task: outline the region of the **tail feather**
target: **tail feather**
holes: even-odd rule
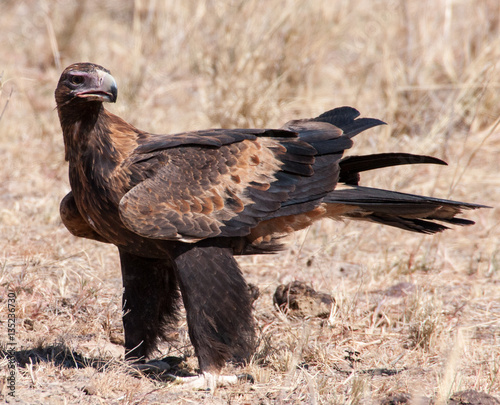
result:
[[[339,182],[352,185],[358,185],[360,178],[358,173],[362,172],[386,167],[411,164],[432,164],[447,165],[447,163],[440,159],[434,157],[422,155],[417,155],[406,153],[382,153],[376,154],[358,156],[354,155],[343,158],[339,163],[340,169]]]
[[[450,228],[446,226],[438,223],[419,219],[410,219],[402,217],[382,215],[373,214],[366,217],[367,220],[381,224],[385,225],[399,228],[408,231],[427,234],[432,234],[441,232]]]
[[[328,204],[339,204],[352,207],[343,215],[352,219],[365,220],[420,233],[434,233],[443,231],[449,227],[432,221],[443,222],[458,225],[473,225],[473,221],[455,217],[464,210],[486,208],[486,206],[449,200],[403,193],[380,189],[357,186],[350,186],[342,189],[337,189],[329,193],[322,201]]]

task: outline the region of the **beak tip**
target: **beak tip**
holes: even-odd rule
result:
[[[115,103],[117,99],[117,95],[118,91],[116,82],[114,78],[111,74],[107,73],[103,76],[103,81],[102,85],[105,90],[109,95],[109,102]]]
[[[117,95],[118,91],[116,84],[110,89],[111,96],[110,101],[110,102],[115,103],[117,99]]]

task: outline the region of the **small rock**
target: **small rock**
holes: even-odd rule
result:
[[[87,395],[97,395],[98,393],[98,391],[96,387],[92,384],[88,384],[82,388],[82,391]]]
[[[326,318],[330,315],[331,308],[335,301],[331,295],[325,293],[317,292],[310,286],[300,281],[295,281],[285,285],[279,285],[276,290],[273,299],[274,304],[278,306],[284,312],[292,315],[304,317],[308,316],[313,317]]]
[[[111,331],[109,335],[109,341],[114,344],[117,345],[122,345],[122,347],[125,343],[124,339],[123,332],[121,332]]]
[[[248,289],[251,300],[254,302],[258,299],[260,295],[260,291],[258,287],[256,285],[252,284],[248,284]]]
[[[384,399],[380,403],[380,405],[406,405],[404,404],[413,405],[431,405],[433,404],[432,400],[426,397],[421,396],[417,397],[414,397],[408,393],[400,393]]]
[[[461,391],[454,394],[447,400],[447,405],[500,405],[500,401],[491,395],[473,390],[464,390],[466,391]],[[412,404],[427,405],[434,404],[435,401],[425,397],[416,398],[406,393],[400,393],[384,399],[380,403],[380,405],[395,405]]]
[[[384,295],[391,297],[403,297],[415,292],[416,288],[417,287],[413,284],[408,282],[400,282],[390,287],[383,291]]]
[[[384,399],[380,402],[380,405],[397,405],[410,404],[412,399],[411,395],[407,393],[400,393]]]
[[[23,324],[26,330],[31,331],[35,330],[34,329],[34,320],[27,318],[25,320],[24,318]]]
[[[448,401],[448,405],[500,405],[500,400],[486,393],[473,390],[465,390],[453,394]]]

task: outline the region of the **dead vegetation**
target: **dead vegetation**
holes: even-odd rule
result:
[[[388,398],[431,398],[442,404],[456,391],[474,390],[492,394],[500,393],[500,210],[500,143],[499,116],[500,4],[495,0],[433,1],[259,1],[83,1],[7,0],[0,3],[0,179],[0,336],[3,350],[7,343],[7,293],[16,292],[17,403],[93,403],[125,404],[168,403],[285,404],[378,403]],[[189,391],[149,378],[132,376],[121,359],[121,282],[115,248],[72,238],[59,221],[58,204],[68,187],[61,135],[52,94],[62,68],[76,61],[92,61],[110,68],[119,84],[119,102],[109,108],[140,128],[162,133],[222,126],[279,126],[289,119],[312,116],[335,106],[353,105],[365,116],[379,117],[390,124],[357,137],[353,152],[405,151],[435,155],[448,161],[450,167],[420,167],[388,169],[364,176],[363,184],[487,204],[496,208],[468,214],[477,225],[429,237],[361,223],[320,223],[290,239],[290,249],[276,256],[242,258],[240,262],[248,280],[261,289],[255,307],[260,343],[252,362],[241,371],[253,374],[257,383],[219,389],[213,396]],[[272,299],[276,286],[296,280],[306,281],[317,290],[332,295],[336,303],[327,319],[288,317],[274,309]],[[173,345],[163,345],[161,355],[183,356],[185,370],[196,368],[183,320],[172,334]],[[1,374],[1,395],[6,395],[5,376]],[[7,358],[0,358],[0,368],[7,371]]]

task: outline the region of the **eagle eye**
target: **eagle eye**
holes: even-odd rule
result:
[[[71,84],[78,85],[79,85],[83,84],[85,80],[83,76],[79,75],[72,75],[70,79]]]

